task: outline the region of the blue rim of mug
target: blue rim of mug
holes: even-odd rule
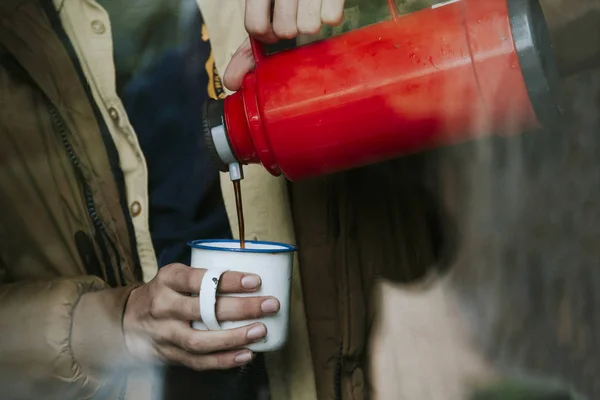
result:
[[[294,252],[298,250],[295,246],[278,242],[260,241],[246,240],[245,243],[250,243],[258,245],[265,245],[276,246],[279,248],[273,249],[265,249],[235,248],[211,246],[210,243],[230,243],[239,244],[239,240],[229,239],[202,239],[188,242],[188,246],[196,249],[231,252],[254,253],[269,253],[274,254]]]

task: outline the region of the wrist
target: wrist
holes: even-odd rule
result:
[[[144,290],[138,286],[133,289],[130,294],[125,305],[122,321],[122,334],[126,350],[131,357],[137,359],[137,355],[139,355],[141,350],[140,346],[141,338],[136,328],[137,314],[136,306],[137,302],[136,300],[139,296],[140,290]]]
[[[101,290],[88,293],[82,296],[74,311],[71,344],[75,359],[83,368],[94,371],[114,370],[119,367],[130,366],[133,362],[125,344],[123,324],[126,303],[132,291],[137,286]]]

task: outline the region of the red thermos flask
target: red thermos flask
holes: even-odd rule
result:
[[[230,165],[260,163],[273,175],[283,175],[292,181],[349,169],[441,146],[465,141],[490,134],[508,135],[536,129],[554,120],[561,113],[554,94],[559,78],[544,16],[537,0],[453,0],[404,16],[397,16],[394,1],[389,0],[391,19],[297,48],[266,56],[257,43],[252,43],[257,68],[246,76],[241,89],[223,100],[210,100],[205,107],[205,134],[208,146],[221,170],[226,172]]]

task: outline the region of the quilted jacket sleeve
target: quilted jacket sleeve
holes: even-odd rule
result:
[[[0,385],[3,398],[17,398],[74,399],[87,398],[100,389],[116,382],[115,377],[131,362],[122,336],[122,317],[126,301],[133,287],[108,289],[100,279],[92,277],[83,277],[79,279],[62,279],[50,281],[27,281],[0,285]]]

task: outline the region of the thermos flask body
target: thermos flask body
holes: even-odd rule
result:
[[[233,160],[242,164],[261,163],[269,172],[295,180],[341,171],[433,148],[493,134],[509,135],[537,128],[559,114],[554,92],[558,77],[543,14],[537,1],[509,0],[457,0],[407,15],[396,17],[331,38],[269,56],[257,55],[256,70],[245,77],[242,89],[221,102],[208,104],[206,133],[209,145],[222,169]]]

